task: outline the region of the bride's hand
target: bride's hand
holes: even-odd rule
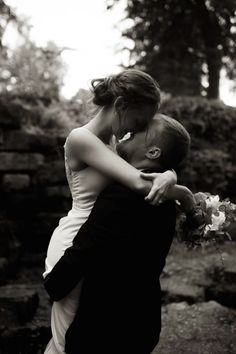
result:
[[[165,194],[165,193],[169,187],[177,183],[177,176],[174,170],[169,170],[163,173],[141,173],[141,177],[144,179],[152,182],[152,187],[149,193],[145,198],[146,201],[153,205],[157,205],[164,200]]]

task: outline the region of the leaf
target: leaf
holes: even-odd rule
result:
[[[227,232],[225,234],[230,241],[232,241],[231,235]]]

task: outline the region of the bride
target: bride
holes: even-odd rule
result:
[[[150,191],[150,183],[143,178],[141,173],[116,154],[115,149],[114,137],[121,140],[127,132],[134,134],[145,129],[159,107],[160,101],[160,92],[158,84],[151,76],[139,70],[129,69],[115,75],[92,81],[93,102],[101,108],[95,117],[82,127],[72,130],[65,142],[65,163],[66,173],[73,201],[72,208],[67,215],[61,219],[58,226],[53,233],[48,247],[44,277],[49,273],[68,247],[72,245],[73,239],[82,225],[87,220],[97,196],[110,181],[114,180],[146,196],[146,200],[153,204],[158,204],[168,187],[177,183],[175,171],[167,171],[163,173],[152,173],[147,178],[152,180],[152,187]],[[74,317],[78,304],[78,296],[81,286],[81,281],[76,288],[66,297],[61,301],[52,303],[51,321],[52,337],[45,351],[46,354],[52,354],[65,353],[65,334]]]

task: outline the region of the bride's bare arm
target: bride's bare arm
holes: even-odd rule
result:
[[[67,143],[71,152],[78,162],[82,162],[98,170],[103,174],[120,183],[146,196],[154,187],[155,193],[160,190],[164,192],[167,187],[176,183],[176,177],[175,173],[171,171],[167,171],[163,173],[157,174],[153,182],[145,180],[141,177],[140,171],[135,168],[108,148],[101,140],[92,133],[85,129],[77,129],[72,131],[68,138]],[[159,193],[161,198],[162,193]]]
[[[181,204],[182,209],[187,213],[189,214],[189,213],[193,212],[196,207],[196,202],[195,198],[193,194],[187,187],[180,185],[175,185],[169,187],[165,194],[165,199],[176,200],[178,200]]]
[[[182,209],[187,213],[191,213],[195,210],[196,206],[196,202],[195,198],[193,194],[186,186],[180,185],[175,184],[170,186],[162,193],[162,197],[159,198],[159,202],[161,199],[162,201],[167,200],[178,200],[181,204]],[[151,190],[149,194],[145,199],[150,201],[151,199],[151,204],[156,205],[157,203],[157,196],[160,191],[156,191],[154,194]],[[155,178],[156,173],[147,174],[145,173],[141,173],[142,177],[146,180],[153,180],[153,178]]]

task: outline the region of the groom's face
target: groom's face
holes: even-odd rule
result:
[[[158,158],[153,155],[154,151],[159,150],[157,147],[158,143],[159,142],[155,141],[155,146],[149,146],[148,142],[150,130],[146,130],[141,132],[138,132],[132,135],[128,139],[121,142],[117,145],[117,151],[119,155],[132,165],[137,168],[146,168],[157,167]],[[152,126],[152,132],[154,128],[159,137],[160,129],[160,125],[156,126]]]
[[[145,158],[146,148],[146,131],[142,132],[139,132],[130,136],[128,139],[124,140],[117,144],[116,148],[119,155],[131,164],[138,160]]]
[[[161,150],[161,140],[163,132],[163,124],[161,120],[153,119],[149,126],[146,130],[134,133],[128,139],[124,140],[117,144],[117,151],[120,156],[128,162],[135,167],[139,169],[146,168],[159,168],[159,158]]]

